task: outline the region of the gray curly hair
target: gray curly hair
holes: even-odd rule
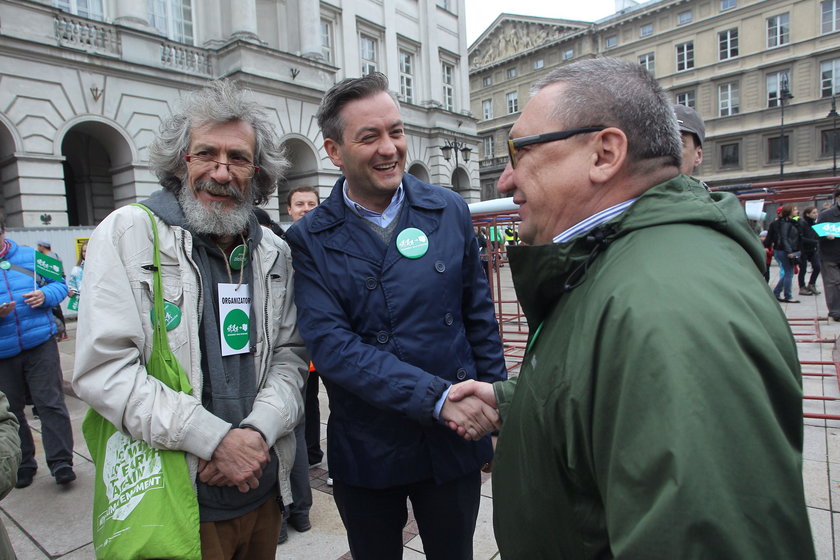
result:
[[[187,175],[186,163],[183,156],[188,152],[193,127],[208,124],[222,124],[233,121],[246,122],[253,127],[255,135],[254,164],[260,168],[252,180],[253,203],[257,205],[265,203],[274,191],[289,165],[278,137],[270,125],[264,112],[258,104],[245,98],[245,91],[229,80],[212,81],[207,87],[189,93],[181,99],[181,112],[174,113],[162,122],[158,134],[149,147],[150,165],[163,187],[177,196]]]

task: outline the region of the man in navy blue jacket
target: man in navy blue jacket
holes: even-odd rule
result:
[[[7,395],[11,410],[18,418],[22,457],[17,475],[17,489],[31,485],[37,468],[34,441],[24,413],[26,391],[28,387],[41,420],[43,442],[48,466],[57,483],[63,485],[76,479],[73,469],[73,436],[68,412],[65,404],[59,355],[55,337],[57,330],[51,308],[57,305],[67,296],[68,290],[65,282],[43,278],[34,272],[35,250],[30,247],[20,246],[5,237],[5,218],[0,212],[0,390]]]
[[[444,398],[452,384],[471,379],[490,381],[507,377],[496,321],[467,206],[461,197],[447,189],[427,184],[403,172],[407,149],[403,122],[384,75],[377,73],[340,82],[326,94],[317,113],[327,155],[343,172],[330,197],[286,232],[293,254],[299,327],[329,393],[331,409],[328,431],[328,456],[337,507],[347,530],[352,556],[357,560],[402,558],[402,530],[407,520],[407,499],[411,500],[426,555],[430,559],[471,559],[473,536],[479,504],[480,469],[493,456],[490,439],[481,435],[499,424],[497,412],[476,400],[459,409]],[[447,420],[466,428],[465,440],[444,425]]]

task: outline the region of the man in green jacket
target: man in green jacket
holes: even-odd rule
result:
[[[510,134],[509,163],[498,184],[520,207],[520,238],[528,245],[509,249],[512,276],[532,333],[519,378],[491,385],[473,382],[449,392],[453,400],[474,392],[500,408],[503,424],[494,462],[493,487],[496,540],[504,560],[610,558],[639,559],[814,558],[801,474],[803,436],[801,378],[795,345],[784,316],[763,279],[764,254],[737,200],[729,194],[709,193],[680,172],[681,144],[672,108],[656,82],[639,64],[601,57],[565,66],[544,77]]]

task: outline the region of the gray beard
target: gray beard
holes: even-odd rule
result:
[[[250,187],[245,194],[245,198],[236,206],[232,209],[227,209],[224,202],[210,202],[208,207],[197,200],[188,185],[183,185],[178,195],[178,200],[184,215],[187,229],[194,233],[221,236],[237,235],[245,230],[254,205],[248,201],[250,197]],[[201,190],[205,184],[199,181],[196,185],[196,189]]]

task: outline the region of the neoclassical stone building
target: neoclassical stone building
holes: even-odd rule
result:
[[[269,205],[269,211],[285,222],[285,195],[290,187],[302,184],[317,185],[325,197],[340,173],[325,155],[314,115],[323,93],[337,81],[374,70],[385,72],[401,98],[408,137],[407,169],[422,179],[458,189],[467,201],[478,200],[478,162],[444,158],[440,146],[456,141],[477,153],[475,121],[470,114],[463,0],[145,0],[0,0],[0,203],[9,227],[94,226],[116,207],[144,198],[159,187],[147,164],[147,148],[164,115],[168,115],[182,93],[222,77],[239,80],[267,110],[293,162],[289,176]]]
[[[472,111],[477,116],[481,144],[479,157],[482,199],[497,197],[494,186],[506,163],[505,139],[511,126],[529,97],[530,86],[554,67],[587,57],[614,56],[636,61],[651,71],[672,96],[673,101],[694,107],[703,116],[707,130],[703,164],[696,174],[714,186],[790,179],[831,176],[836,173],[836,150],[840,149],[835,119],[829,116],[836,93],[840,93],[840,0],[656,0],[627,8],[596,23],[501,14],[469,49]]]

